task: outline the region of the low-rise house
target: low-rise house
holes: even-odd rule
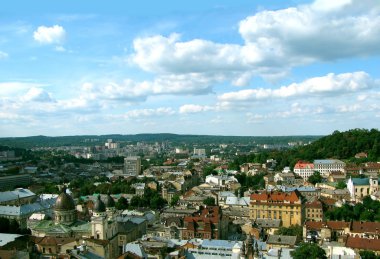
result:
[[[250,197],[229,197],[226,199],[225,206],[228,207],[241,207],[241,208],[245,207],[249,207],[250,201]]]
[[[277,219],[256,219],[253,224],[260,232],[261,234],[262,230],[266,235],[274,235],[277,230],[281,227],[281,220]]]
[[[212,186],[217,186],[221,188],[223,190],[235,190],[241,187],[237,179],[233,176],[223,174],[221,175],[210,175],[206,176],[205,182],[208,184],[210,184]]]
[[[228,223],[228,219],[222,215],[222,211],[219,206],[209,206],[202,209],[190,216],[186,216],[184,219],[184,229],[182,233],[182,239],[196,238],[213,239],[224,239],[227,234]]]
[[[380,239],[374,239],[357,237],[349,236],[346,241],[345,244],[345,246],[353,249],[357,251],[361,251],[368,250],[375,252],[375,254],[380,255]]]
[[[341,181],[345,182],[346,180],[346,175],[345,173],[340,171],[335,171],[337,172],[331,172],[327,179],[330,182],[339,182]]]
[[[325,242],[322,247],[325,250],[327,258],[338,259],[357,259],[358,257],[358,253],[355,252],[354,249],[346,247],[340,243],[334,242]]]
[[[295,179],[295,175],[293,173],[289,172],[290,173],[279,173],[275,174],[274,178],[274,182],[277,183],[285,184],[289,185],[293,184]]]
[[[354,237],[378,239],[380,239],[380,222],[368,222],[354,221],[350,222],[338,221],[330,221],[322,222],[306,221],[303,228],[303,235],[306,240],[311,240],[313,237],[318,239],[329,240],[338,240],[339,242],[343,242],[347,236]]]
[[[378,161],[377,163],[373,162],[367,162],[369,163],[365,163],[364,170],[365,173],[370,174],[380,174],[380,164]]]
[[[327,189],[322,189],[321,192],[321,197],[331,198],[332,199],[344,201],[347,201],[351,199],[350,193],[348,189],[333,189],[335,190]]]
[[[185,254],[185,258],[203,258],[207,257],[212,258],[243,258],[245,249],[243,249],[244,243],[241,241],[214,240],[209,240],[205,239],[197,244],[193,244],[186,247]]]
[[[266,242],[267,246],[268,251],[269,250],[273,248],[293,248],[295,245],[297,240],[297,236],[293,236],[277,235],[270,235],[267,240]]]
[[[380,222],[369,222],[357,221],[353,221],[350,227],[350,231],[349,235],[354,237],[369,238],[374,238],[379,239],[380,237]]]

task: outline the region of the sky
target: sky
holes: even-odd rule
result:
[[[305,135],[325,135],[337,130],[343,131],[354,128],[380,128],[380,0],[317,0],[313,1],[255,0],[162,1],[46,0],[13,0],[3,4],[0,13],[0,137],[11,137],[41,135],[54,136],[116,134],[163,133],[254,136]]]

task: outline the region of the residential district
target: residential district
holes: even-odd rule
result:
[[[324,158],[307,161],[299,160],[293,165],[278,169],[278,161],[272,157],[265,157],[265,161],[240,162],[224,155],[231,144],[221,144],[211,150],[206,147],[177,147],[168,142],[124,144],[109,139],[104,145],[91,146],[91,140],[80,146],[36,147],[21,155],[20,150],[4,149],[0,153],[0,258],[240,258],[380,258],[380,196],[379,185],[380,163],[375,161],[368,162],[367,153],[361,151],[354,156],[358,162]],[[261,153],[257,150],[253,157],[259,157]]]

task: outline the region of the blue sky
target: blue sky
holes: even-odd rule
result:
[[[346,130],[352,128],[379,128],[380,112],[380,2],[375,0],[257,1],[130,1],[73,1],[24,1],[16,0],[2,6],[0,13],[0,136],[111,134],[157,133],[164,132],[185,134],[240,135],[297,135],[328,134],[335,130]]]

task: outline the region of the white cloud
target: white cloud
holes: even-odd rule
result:
[[[145,117],[155,117],[159,116],[159,117],[163,116],[167,116],[175,114],[175,112],[172,108],[168,107],[159,107],[161,108],[151,109],[141,109],[131,110],[127,112],[123,115],[124,118],[129,119],[139,119]]]
[[[45,85],[36,83],[20,82],[0,82],[0,97],[13,97],[28,90],[32,88],[39,88]]]
[[[310,5],[306,5],[274,11],[266,11],[260,12],[241,21],[239,30],[247,45],[254,45],[270,60],[271,57],[280,58],[280,62],[287,62],[287,65],[294,65],[307,63],[316,60],[333,60],[350,57],[367,56],[374,54],[380,54],[380,18],[379,5],[373,1],[368,1],[363,10],[354,7],[359,5],[363,6],[361,0],[341,0],[337,1],[319,0]]]
[[[300,83],[295,83],[275,89],[260,88],[256,89],[249,89],[233,92],[225,93],[219,96],[218,97],[219,101],[224,102],[250,102],[260,100],[270,100],[274,98],[307,97],[334,96],[340,95],[347,93],[358,92],[380,86],[380,81],[372,79],[366,72],[355,72],[351,73],[335,74],[331,73],[325,76],[312,78],[306,80]]]
[[[203,112],[207,111],[214,110],[213,108],[209,106],[205,106],[192,104],[188,104],[181,106],[179,109],[179,113],[183,114],[192,113],[196,113]]]
[[[239,23],[239,32],[245,42],[243,45],[235,44],[224,44],[202,39],[195,39],[187,41],[181,41],[179,34],[172,34],[167,37],[160,35],[136,38],[133,43],[134,53],[131,57],[132,61],[144,70],[159,75],[180,75],[192,73],[200,74],[204,77],[217,77],[229,81],[233,84],[239,86],[248,85],[252,77],[259,75],[270,80],[275,80],[288,74],[292,68],[318,61],[333,61],[347,58],[368,56],[380,54],[380,7],[374,1],[364,0],[339,0],[335,1],[323,0],[318,0],[311,4],[273,11],[262,11],[246,18]]]
[[[62,46],[56,46],[55,49],[56,51],[60,52],[64,52],[67,50]]]
[[[9,56],[8,53],[1,51],[0,52],[0,60],[3,59],[5,59]]]
[[[22,102],[23,101],[30,102],[51,102],[54,100],[51,98],[51,94],[45,91],[45,90],[41,88],[31,87],[26,94],[21,97]]]
[[[62,44],[65,38],[66,34],[66,33],[63,27],[58,25],[55,25],[51,27],[41,26],[39,26],[35,32],[34,30],[33,36],[36,41],[43,44]]]

